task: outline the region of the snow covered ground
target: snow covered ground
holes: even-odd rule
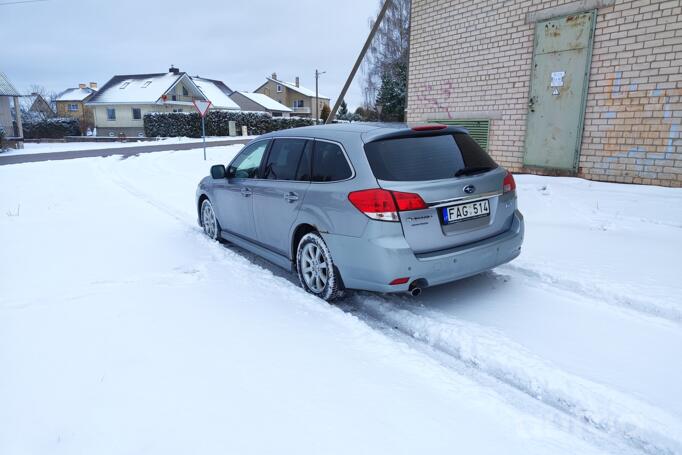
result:
[[[151,146],[173,144],[202,143],[202,138],[174,137],[176,138],[164,138],[157,141],[139,141],[133,140],[130,142],[97,142],[93,141],[89,142],[46,143],[26,143],[23,149],[11,149],[0,153],[0,156],[20,155],[42,153],[54,153],[83,150],[89,150],[115,148],[122,148],[144,146]],[[236,137],[228,137],[215,136],[206,138],[207,142],[230,140],[235,140],[250,139],[256,136]]]
[[[578,179],[517,176],[520,205],[527,222],[525,250],[514,263],[460,282],[425,290],[419,299],[357,292],[333,307],[301,291],[291,275],[238,249],[206,240],[196,224],[194,189],[211,164],[227,162],[242,146],[208,148],[209,162],[203,162],[201,150],[0,166],[0,453],[103,454],[256,453],[682,453],[682,284],[679,261],[682,256],[682,190],[598,183]]]

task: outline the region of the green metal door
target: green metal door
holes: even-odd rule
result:
[[[525,166],[565,170],[577,170],[585,101],[588,83],[593,33],[596,16],[593,11],[543,21],[536,24],[533,62],[526,136],[526,147],[524,161]]]

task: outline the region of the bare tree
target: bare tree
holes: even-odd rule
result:
[[[36,94],[40,95],[44,99],[49,103],[53,102],[57,95],[54,91],[48,91],[44,86],[37,84],[32,84],[29,88],[29,95]]]
[[[54,92],[50,92],[43,86],[36,84],[32,84],[29,88],[28,92],[20,99],[20,108],[22,113],[22,117],[26,121],[30,121],[41,120],[45,118],[54,116],[53,102],[56,98],[56,94]],[[38,101],[34,95],[39,95],[47,104],[44,112],[40,106],[32,111],[33,103]],[[47,112],[48,109],[52,112]]]
[[[363,64],[363,92],[366,106],[375,106],[378,92],[381,86],[382,78],[389,77],[399,77],[394,73],[398,67],[406,68],[408,63],[410,18],[411,0],[393,0],[373,41]],[[380,9],[385,0],[379,0]],[[370,29],[375,21],[370,20]]]

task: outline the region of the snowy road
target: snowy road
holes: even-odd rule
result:
[[[576,453],[609,452],[682,453],[682,282],[678,263],[682,253],[682,190],[596,183],[577,179],[518,176],[520,206],[528,221],[525,251],[514,263],[458,283],[425,290],[419,299],[354,292],[336,308],[298,290],[294,277],[236,249],[207,241],[195,225],[194,186],[212,162],[226,162],[240,147],[211,148],[207,165],[198,153],[170,152],[123,159],[109,158],[0,167],[0,194],[2,253],[0,260],[0,364],[5,372],[0,378],[0,453],[185,453],[189,452],[288,453]]]

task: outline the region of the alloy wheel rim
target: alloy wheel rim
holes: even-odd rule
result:
[[[203,207],[203,221],[204,229],[207,235],[212,238],[215,236],[216,230],[215,216],[212,209],[211,204],[205,203]]]
[[[301,257],[301,273],[306,284],[314,293],[319,293],[323,291],[327,283],[329,276],[328,265],[321,248],[317,245],[313,243],[309,243],[304,246]]]

